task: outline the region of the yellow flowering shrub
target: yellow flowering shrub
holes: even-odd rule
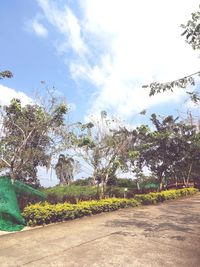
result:
[[[181,189],[175,189],[169,190],[153,193],[137,195],[136,194],[134,198],[142,204],[146,205],[151,204],[155,204],[159,202],[161,202],[172,199],[176,199],[183,196],[192,195],[198,192],[199,190],[195,188],[185,188]]]
[[[135,195],[135,197],[131,199],[119,198],[110,198],[99,200],[85,201],[74,204],[67,203],[49,204],[48,202],[32,204],[26,207],[23,212],[23,215],[26,221],[28,226],[40,225],[69,220],[95,214],[117,210],[121,208],[134,207],[143,204],[143,205],[154,204],[168,200],[178,198],[183,196],[192,195],[198,192],[198,189],[192,188],[183,188],[185,189],[171,190],[163,191],[155,193],[144,194],[140,195]]]
[[[84,201],[77,204],[62,203],[56,204],[50,204],[47,202],[30,205],[26,207],[23,212],[23,215],[26,220],[27,224],[31,226],[37,225],[41,225],[56,222],[64,221],[68,220],[82,217],[87,215],[96,214],[103,212],[113,211],[122,208],[138,206],[139,202],[134,199],[128,199],[108,198],[110,199],[105,199],[97,201],[93,200],[94,201]]]

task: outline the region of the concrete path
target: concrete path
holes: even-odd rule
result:
[[[104,266],[116,266],[155,267],[159,266],[186,267],[200,267],[200,194],[191,197],[154,206],[145,206],[137,208],[125,209],[118,211],[84,218],[76,220],[26,231],[0,236],[0,266],[33,266],[38,267],[47,266],[86,267],[95,266],[99,267]]]

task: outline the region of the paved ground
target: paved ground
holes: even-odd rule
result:
[[[0,236],[0,266],[34,266],[38,267],[47,266],[64,266],[68,267],[113,266],[158,267],[156,266],[189,267],[200,267],[200,194],[195,196],[154,206],[147,206],[136,208],[126,209],[114,212],[76,220],[17,233]]]

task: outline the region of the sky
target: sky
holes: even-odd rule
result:
[[[142,88],[142,85],[156,81],[165,82],[180,78],[199,70],[199,54],[190,47],[181,36],[182,30],[180,24],[186,23],[190,18],[192,13],[198,9],[199,1],[195,0],[150,0],[143,0],[137,1],[129,0],[65,0],[7,0],[0,3],[0,34],[1,38],[0,45],[0,70],[11,70],[15,76],[11,79],[0,80],[0,104],[8,104],[13,97],[20,98],[23,104],[28,103],[33,96],[35,90],[44,90],[40,81],[45,81],[45,85],[50,87],[54,86],[58,95],[65,97],[72,108],[70,115],[70,121],[86,121],[90,115],[97,116],[101,110],[105,110],[111,115],[117,116],[129,124],[136,125],[147,120],[151,113],[155,112],[161,115],[176,114],[177,110],[185,112],[190,105],[185,101],[186,97],[184,90],[177,90],[173,93],[160,94],[149,98],[147,89]],[[136,116],[142,109],[147,109],[146,117]]]

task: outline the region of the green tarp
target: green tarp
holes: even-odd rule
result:
[[[27,194],[36,195],[42,198],[45,198],[45,195],[39,191],[19,181],[14,181],[16,182],[12,183],[10,177],[4,176],[0,178],[0,230],[5,231],[18,231],[22,229],[25,225],[25,221],[20,212],[16,196],[16,192],[18,194]]]

